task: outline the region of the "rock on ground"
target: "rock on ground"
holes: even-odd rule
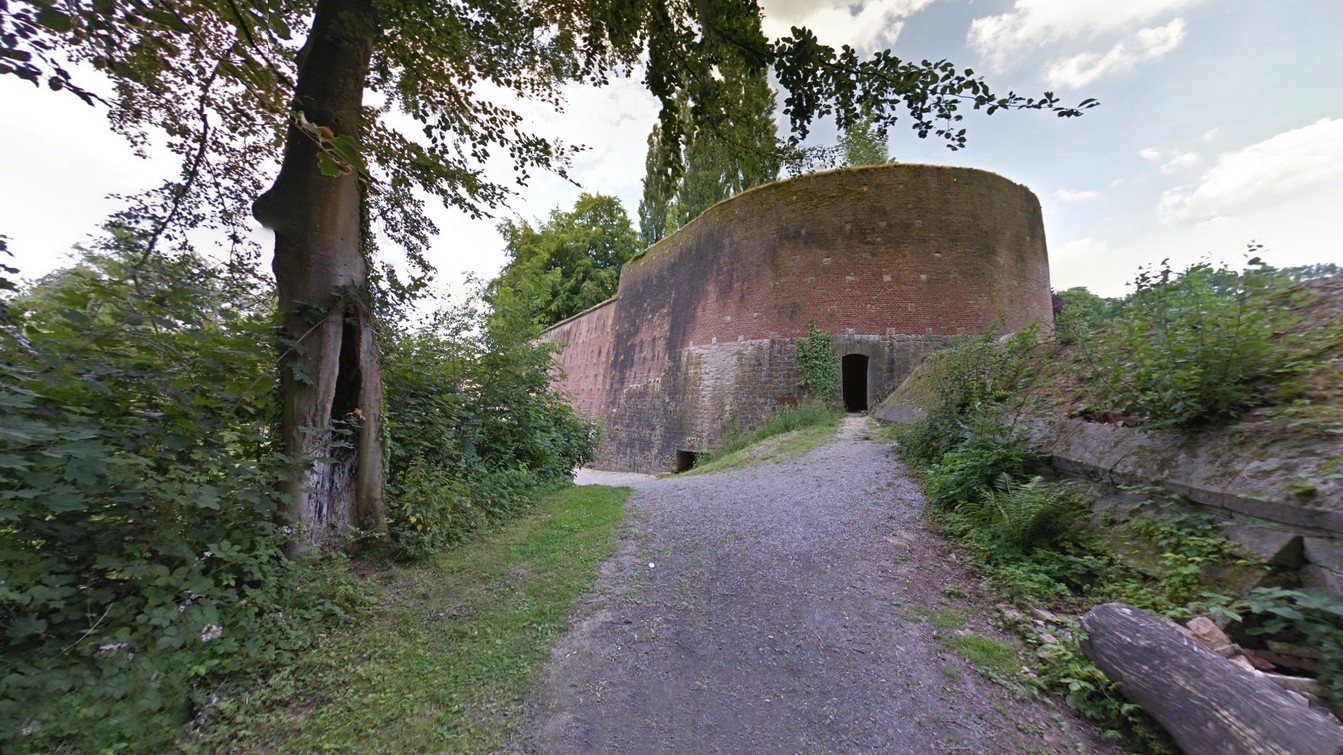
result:
[[[947,546],[929,531],[919,515],[923,497],[885,443],[866,439],[866,419],[849,417],[836,441],[799,458],[713,474],[619,480],[634,487],[629,520],[617,553],[603,568],[598,584],[551,655],[514,750],[539,753],[1054,752],[1119,752],[1063,705],[987,681],[940,641],[967,632],[1007,640],[984,620],[986,602]],[[932,613],[966,618],[965,627],[939,626]]]

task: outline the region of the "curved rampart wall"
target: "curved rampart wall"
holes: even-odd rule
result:
[[[1009,332],[1051,316],[1046,246],[1038,201],[1028,189],[991,173],[972,169],[892,164],[813,174],[756,188],[719,204],[623,267],[618,297],[547,331],[547,337],[569,343],[560,361],[568,376],[563,385],[581,412],[607,426],[601,461],[606,466],[659,472],[671,466],[676,451],[714,447],[733,426],[744,431],[765,420],[778,404],[795,401],[798,391],[792,344],[812,320],[835,337],[836,352],[869,355],[868,392],[877,398],[907,376],[927,352],[958,332],[981,332],[996,320]]]

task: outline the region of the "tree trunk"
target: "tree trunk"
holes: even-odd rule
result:
[[[1095,607],[1081,620],[1088,637],[1082,644],[1083,653],[1118,684],[1123,694],[1157,720],[1185,753],[1303,755],[1338,755],[1343,752],[1343,728],[1297,701],[1272,682],[1254,676],[1182,633],[1176,625],[1130,606],[1112,603]]]
[[[283,408],[280,428],[286,449],[306,470],[286,484],[293,520],[300,530],[290,550],[294,556],[311,547],[327,549],[345,546],[353,533],[387,531],[382,493],[381,378],[373,324],[366,297],[366,266],[360,243],[360,194],[357,175],[326,176],[319,170],[317,138],[291,123],[281,169],[274,186],[255,202],[254,215],[275,233],[274,270],[283,337],[302,346],[287,352],[280,365]],[[360,133],[362,97],[377,28],[372,0],[319,0],[310,36],[301,54],[294,107],[315,125],[358,140]]]

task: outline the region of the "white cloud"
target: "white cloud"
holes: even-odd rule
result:
[[[1130,43],[1118,42],[1106,53],[1083,53],[1051,63],[1045,75],[1050,86],[1065,89],[1075,89],[1080,88],[1108,74],[1127,70],[1142,62],[1160,57],[1175,49],[1185,37],[1185,23],[1180,17],[1163,26],[1141,29],[1134,36]]]
[[[1152,147],[1147,147],[1139,151],[1139,155],[1145,159],[1150,160],[1155,160],[1160,158],[1161,154],[1160,150]]]
[[[1164,193],[1158,205],[1158,216],[1166,223],[1188,220],[1198,222],[1259,210],[1310,194],[1316,197],[1325,194],[1343,197],[1343,119],[1325,118],[1309,125],[1284,132],[1235,152],[1219,155],[1216,164],[1205,172],[1196,183],[1171,189]]]
[[[864,2],[846,2],[842,0],[824,0],[817,2],[810,0],[767,0],[763,3],[764,13],[763,28],[767,36],[774,38],[788,35],[791,26],[805,26],[815,33],[822,43],[834,46],[848,44],[860,50],[869,50],[894,44],[903,28],[903,20],[932,4],[936,0],[868,0]]]
[[[1222,128],[1219,126],[1210,129],[1200,136],[1200,140],[1206,143],[1211,142],[1219,137],[1222,132]]]
[[[1171,159],[1162,164],[1160,168],[1161,174],[1170,175],[1182,168],[1189,167],[1197,163],[1199,159],[1199,154],[1192,152],[1184,152],[1173,155]]]
[[[973,48],[987,57],[994,67],[1001,69],[1013,55],[1067,39],[1091,39],[1101,35],[1120,32],[1177,10],[1197,4],[1203,0],[1072,0],[1016,0],[1012,9],[1006,13],[975,19],[970,26],[968,41]]]
[[[1100,196],[1098,192],[1091,190],[1058,189],[1054,193],[1055,198],[1062,202],[1070,203],[1074,203],[1090,201],[1096,199]]]

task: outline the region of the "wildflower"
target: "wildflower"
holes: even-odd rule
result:
[[[223,627],[219,625],[209,625],[201,632],[201,642],[208,642],[217,639],[223,635]]]

